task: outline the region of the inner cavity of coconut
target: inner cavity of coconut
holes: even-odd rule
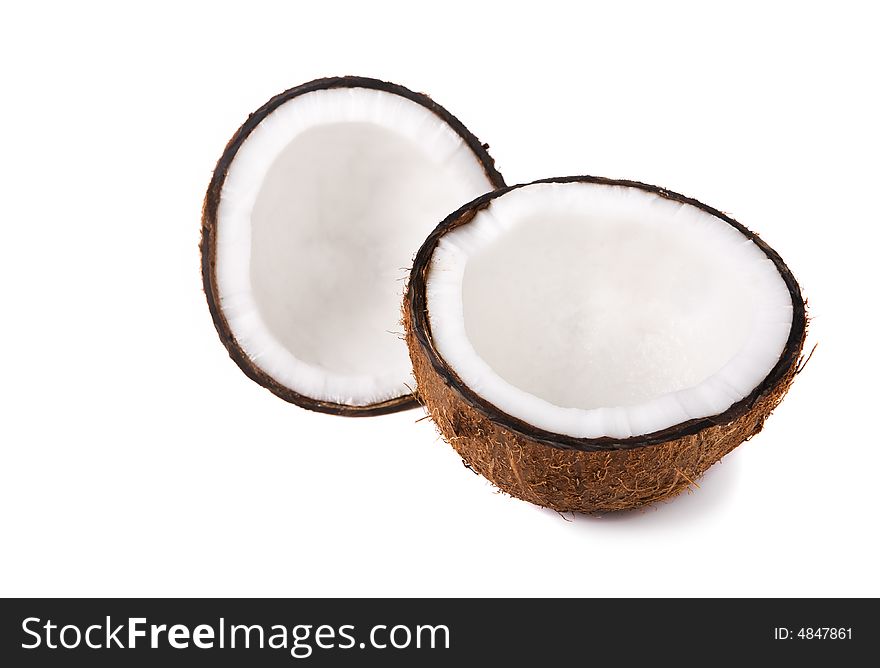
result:
[[[346,405],[366,405],[409,394],[414,383],[399,323],[401,294],[413,255],[429,232],[452,210],[493,187],[479,162],[461,137],[431,111],[403,97],[373,89],[347,88],[315,91],[295,97],[271,112],[248,136],[232,161],[221,193],[217,233],[217,282],[222,311],[240,347],[260,368],[279,383],[305,396]]]
[[[692,419],[718,415],[751,393],[775,366],[785,346],[792,325],[792,305],[788,288],[771,260],[739,230],[695,206],[679,203],[637,188],[583,183],[529,185],[495,198],[468,223],[442,236],[434,251],[427,276],[427,304],[432,336],[439,354],[470,389],[506,413],[544,430],[575,437],[628,437],[649,434]]]

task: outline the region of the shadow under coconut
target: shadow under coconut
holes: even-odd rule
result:
[[[725,506],[735,502],[737,484],[740,473],[740,460],[737,452],[732,452],[721,461],[709,468],[703,476],[687,489],[673,498],[644,507],[607,513],[584,514],[580,513],[561,513],[545,508],[538,509],[543,513],[554,516],[559,519],[560,515],[572,525],[579,528],[593,527],[597,525],[649,523],[653,526],[665,526],[690,523],[701,517],[710,515]]]

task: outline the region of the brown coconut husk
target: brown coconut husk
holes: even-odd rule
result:
[[[433,251],[443,234],[471,221],[479,209],[489,206],[491,200],[522,185],[501,189],[480,197],[449,216],[426,241],[416,256],[404,302],[403,319],[420,398],[443,436],[461,456],[464,463],[510,495],[558,511],[598,512],[630,509],[671,497],[690,487],[715,462],[761,430],[767,417],[783,398],[796,375],[806,333],[806,308],[797,282],[778,254],[750,230],[721,212],[685,196],[661,188],[637,182],[582,176],[542,180],[538,182],[583,182],[640,188],[671,200],[696,206],[738,229],[772,260],[788,287],[794,308],[791,332],[780,359],[764,380],[746,397],[718,415],[693,420],[653,433],[624,439],[571,437],[541,430],[502,411],[469,389],[434,348],[427,312],[425,285]]]
[[[300,394],[280,384],[256,365],[243,350],[235,338],[222,311],[216,280],[216,243],[217,215],[221,192],[228,170],[245,139],[269,114],[282,104],[300,95],[318,90],[337,88],[365,88],[383,91],[403,97],[421,105],[438,116],[463,139],[482,165],[487,176],[494,187],[504,187],[504,181],[487,150],[489,146],[480,142],[456,117],[423,93],[417,93],[396,84],[364,77],[346,76],[318,79],[290,89],[274,97],[250,116],[229,141],[217,164],[203,203],[200,248],[203,285],[212,319],[221,341],[232,359],[248,377],[284,400],[311,410],[345,416],[374,416],[412,408],[418,401],[410,394],[363,406],[353,406],[320,400]]]

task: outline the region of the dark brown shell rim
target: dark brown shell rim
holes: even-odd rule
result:
[[[420,348],[440,377],[470,405],[488,419],[522,436],[555,448],[585,451],[601,451],[631,449],[655,445],[688,436],[710,427],[729,423],[747,413],[761,396],[774,388],[798,360],[801,341],[806,329],[806,309],[798,283],[780,256],[756,234],[726,214],[696,200],[663,188],[635,181],[589,176],[571,176],[542,179],[529,183],[501,188],[477,198],[450,215],[434,230],[419,250],[411,272],[407,295],[413,332]],[[735,228],[756,244],[774,264],[788,287],[793,307],[793,321],[788,339],[778,362],[761,383],[747,396],[718,415],[690,420],[659,431],[623,439],[607,437],[593,438],[577,438],[540,429],[504,412],[471,390],[446,363],[434,346],[427,311],[425,284],[431,257],[440,238],[448,232],[471,221],[478,211],[489,206],[492,200],[516,189],[542,183],[572,183],[577,182],[637,188],[673,201],[694,206],[720,219]]]
[[[483,144],[452,114],[425,94],[414,92],[400,85],[375,79],[355,76],[343,76],[317,79],[290,89],[273,97],[249,117],[229,141],[215,168],[203,204],[200,248],[203,286],[214,325],[230,356],[247,376],[284,400],[315,411],[346,416],[372,416],[390,413],[414,407],[417,403],[416,397],[411,394],[364,406],[353,406],[324,401],[303,395],[280,384],[253,363],[237,342],[219,305],[215,271],[216,255],[215,233],[220,195],[228,170],[242,144],[253,130],[274,110],[291,99],[313,91],[337,88],[363,88],[377,90],[400,96],[417,103],[434,113],[460,136],[478,159],[493,186],[497,188],[505,185],[503,178],[495,167],[493,158],[487,153],[488,145]]]

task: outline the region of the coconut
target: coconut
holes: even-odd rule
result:
[[[486,148],[460,121],[425,95],[382,81],[352,76],[315,80],[275,96],[248,118],[231,139],[216,166],[204,201],[201,242],[203,283],[214,324],[229,354],[246,375],[283,399],[313,410],[355,416],[380,414],[412,407],[414,381],[399,325],[399,303],[411,258],[428,233],[449,211],[480,194],[505,184]]]
[[[443,436],[471,468],[514,497],[560,511],[611,511],[636,507],[670,497],[691,486],[715,462],[760,431],[766,418],[782,399],[795,376],[805,337],[806,313],[799,286],[780,256],[753,232],[720,211],[672,191],[636,182],[583,176],[553,179],[500,189],[475,199],[443,220],[417,253],[404,302],[404,325],[420,397]]]

